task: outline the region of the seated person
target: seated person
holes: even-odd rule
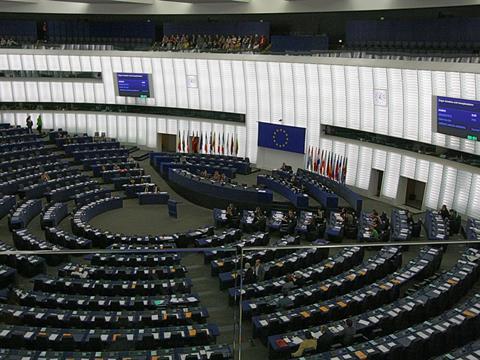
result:
[[[208,178],[209,176],[208,172],[206,171],[208,170],[203,170],[202,172],[201,170],[200,176],[205,177],[203,178]]]
[[[317,340],[317,351],[323,352],[324,351],[328,351],[330,348],[333,339],[333,335],[328,326],[324,325],[323,324],[320,328],[321,335],[320,336]]]
[[[220,173],[217,171],[215,171],[212,178],[214,181],[219,182],[221,179]]]
[[[445,203],[439,211],[440,214],[444,220],[447,219],[448,219],[449,215],[449,210],[448,210],[446,205],[445,206]]]
[[[266,226],[266,217],[264,213],[261,209],[260,207],[256,207],[254,215],[254,225],[257,230],[264,231]]]
[[[342,344],[345,346],[350,346],[354,341],[354,337],[356,333],[356,329],[352,320],[348,318],[345,322],[345,328],[343,334]]]
[[[308,331],[305,335],[305,339],[301,342],[297,351],[291,354],[291,356],[295,358],[303,356],[304,352],[308,350],[311,350],[316,351],[317,347],[317,340],[313,338],[312,334]]]
[[[288,212],[287,216],[284,219],[284,221],[287,227],[287,232],[292,235],[295,229],[297,220],[295,211],[292,209],[291,208]]]
[[[379,238],[379,233],[376,228],[372,226],[370,229],[371,234],[371,238],[373,241],[377,241]]]
[[[346,219],[347,212],[346,208],[342,208],[339,215],[340,215],[345,222]]]
[[[243,283],[246,284],[252,284],[255,280],[255,276],[254,271],[250,264],[250,263],[246,262],[245,267],[243,275]]]
[[[113,165],[113,170],[120,170],[120,167],[116,164]]]
[[[345,225],[354,225],[354,218],[352,213],[350,212],[346,212],[344,220],[345,220]]]
[[[87,271],[80,266],[76,266],[76,268],[71,272],[71,276],[79,278],[84,279],[88,277],[88,271]]]
[[[41,182],[46,182],[50,180],[50,178],[48,174],[49,173],[43,172],[45,173],[42,173],[40,178],[41,180]]]
[[[227,206],[226,210],[227,226],[231,226],[234,227],[238,226],[238,211],[232,202]]]

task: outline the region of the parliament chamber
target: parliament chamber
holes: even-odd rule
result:
[[[28,0],[0,0],[0,359],[131,360],[248,360],[304,359],[367,360],[480,359],[480,105],[480,6],[476,0],[379,1],[255,0]]]

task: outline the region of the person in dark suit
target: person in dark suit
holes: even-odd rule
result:
[[[354,337],[356,333],[356,329],[355,325],[351,319],[347,319],[345,322],[342,342],[344,346],[350,346],[354,341]]]
[[[264,231],[266,226],[266,217],[264,213],[261,209],[260,207],[256,207],[254,214],[254,221],[253,221],[255,229],[259,230],[260,231]]]
[[[441,215],[443,219],[448,219],[450,214],[449,215],[449,211],[446,205],[444,204],[440,210],[440,215]]]
[[[265,277],[265,270],[263,264],[262,264],[260,259],[257,259],[255,263],[254,272],[255,278],[257,282],[263,281]]]
[[[322,325],[320,328],[321,334],[317,341],[317,351],[322,352],[327,351],[329,350],[332,343],[334,337],[332,333],[326,325]]]
[[[255,276],[254,271],[250,264],[250,263],[247,262],[245,265],[245,268],[243,276],[243,283],[246,284],[250,284],[254,282],[255,280]]]

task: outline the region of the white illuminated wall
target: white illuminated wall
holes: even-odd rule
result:
[[[324,58],[233,55],[194,54],[65,52],[25,50],[4,50],[0,54],[0,70],[65,70],[102,72],[103,82],[96,82],[87,80],[49,81],[31,79],[27,81],[0,80],[0,101],[42,101],[81,102],[152,105],[233,112],[246,114],[246,125],[242,125],[151,116],[103,114],[61,113],[44,113],[44,127],[62,127],[75,132],[105,131],[109,136],[155,148],[158,133],[176,134],[179,130],[236,133],[240,141],[240,156],[247,156],[255,163],[257,158],[257,121],[276,123],[282,118],[282,124],[307,128],[306,148],[313,146],[328,148],[349,158],[347,183],[365,190],[369,187],[371,168],[382,168],[385,173],[382,195],[389,198],[396,198],[399,190],[398,177],[403,176],[428,181],[425,205],[435,208],[443,202],[463,213],[480,216],[480,175],[474,167],[468,172],[455,170],[433,162],[418,159],[414,153],[406,157],[395,152],[354,144],[321,142],[321,124],[352,128],[432,144],[480,155],[480,143],[439,134],[432,133],[432,94],[480,100],[480,73],[476,73],[464,64],[444,64],[442,71],[436,62],[428,69],[429,63]],[[149,99],[117,97],[114,90],[113,72],[140,72],[153,74],[153,97]],[[3,112],[2,121],[23,124],[26,115]]]

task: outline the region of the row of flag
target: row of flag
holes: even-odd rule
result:
[[[190,153],[216,154],[237,156],[239,151],[239,143],[237,135],[228,133],[227,135],[214,132],[193,132],[183,130],[183,132],[178,130],[177,143],[177,152]]]
[[[330,151],[322,150],[312,146],[308,148],[306,169],[308,170],[329,178],[333,180],[344,184],[346,179],[347,166],[348,160],[346,157],[336,154]]]

